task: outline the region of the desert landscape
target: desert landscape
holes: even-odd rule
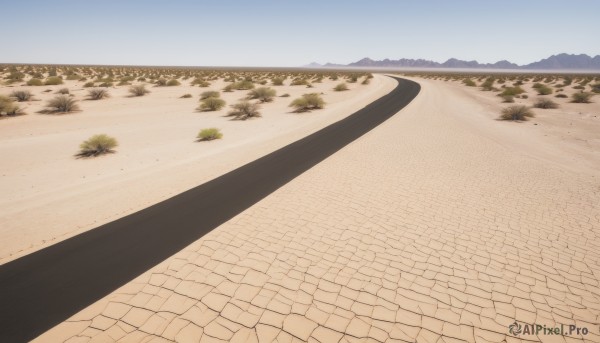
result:
[[[53,76],[57,68],[37,67],[24,74],[25,66],[11,70],[5,67],[2,79],[9,80],[16,75],[25,74],[22,79],[0,87],[0,94],[12,100],[11,106],[19,106],[19,114],[1,116],[1,154],[11,164],[4,164],[0,186],[3,190],[1,240],[12,242],[0,247],[0,262],[133,212],[174,195],[244,164],[329,124],[362,107],[391,90],[395,83],[388,78],[361,73],[255,72],[228,72],[123,68],[119,70],[104,68],[66,68],[60,72],[69,75]],[[107,134],[119,141],[114,154],[79,159],[80,144],[96,134]],[[263,88],[275,93],[266,101],[251,99],[250,103],[257,103],[260,117],[238,120],[229,114],[231,105],[248,98],[248,93]],[[310,93],[318,94],[326,103],[322,109],[301,111],[289,106],[294,99]],[[48,102],[62,96],[62,90],[68,90],[68,97],[79,108],[70,112],[46,112]],[[214,111],[201,109],[201,95],[212,91],[225,105]],[[197,142],[199,131],[213,127],[219,129],[223,137],[212,142]],[[129,89],[142,85],[150,93],[135,97]],[[92,100],[89,92],[106,91],[106,98]],[[20,101],[12,96],[13,92],[31,94],[27,100]],[[40,73],[43,77],[42,86],[31,86],[33,79]],[[176,86],[159,85],[167,78],[178,81]],[[247,82],[241,89],[224,89],[236,83]],[[54,78],[60,78],[59,85],[46,84]],[[65,226],[64,216],[69,216],[69,225]],[[347,90],[334,90],[340,85]]]
[[[578,4],[555,0],[487,2],[477,1],[195,1],[20,1],[4,4],[0,30],[4,33],[0,70],[0,343],[216,343],[462,343],[600,343],[600,46],[595,35],[600,2]]]

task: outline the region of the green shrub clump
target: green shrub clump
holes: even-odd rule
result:
[[[259,111],[260,107],[257,103],[253,103],[246,100],[243,100],[231,106],[232,110],[227,115],[232,116],[239,120],[245,120],[251,118],[262,117]]]
[[[593,93],[583,92],[577,92],[573,94],[572,95],[572,101],[570,102],[577,103],[589,103],[591,102],[591,98],[594,94]]]
[[[42,80],[37,78],[33,78],[26,82],[26,84],[29,86],[42,86],[44,84]]]
[[[113,149],[118,146],[116,139],[105,134],[98,134],[100,135],[95,135],[83,142],[80,146],[80,150],[77,156],[82,157],[93,157],[108,153],[112,153],[115,151]]]
[[[169,80],[166,84],[166,86],[179,86],[181,83],[176,79],[173,79]]]
[[[209,98],[218,98],[220,97],[220,93],[217,91],[206,91],[200,94],[200,99],[203,100]]]
[[[276,91],[273,89],[269,87],[261,87],[254,89],[249,92],[248,97],[250,99],[257,99],[261,102],[271,102],[276,95]]]
[[[293,100],[289,107],[295,108],[295,112],[303,112],[315,109],[322,109],[325,104],[324,100],[321,98],[319,94],[315,93],[311,93],[309,94],[305,94],[301,97]]]
[[[47,78],[44,84],[47,85],[58,85],[63,84],[63,81],[61,77],[57,76],[51,76]]]
[[[222,139],[223,135],[218,128],[208,128],[206,129],[202,129],[197,136],[198,141],[209,141],[217,139]]]
[[[217,111],[221,109],[225,106],[226,102],[224,100],[217,97],[210,97],[202,99],[201,98],[200,105],[197,110],[204,111]]]

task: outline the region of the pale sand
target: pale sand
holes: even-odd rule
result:
[[[600,184],[597,171],[552,159],[555,154],[537,149],[536,145],[545,143],[539,135],[520,134],[516,124],[494,121],[497,111],[460,89],[443,83],[418,79],[423,89],[414,101],[394,117],[177,254],[40,337],[37,342],[113,341],[134,342],[156,341],[203,342],[223,341],[244,342],[266,341],[357,342],[395,342],[406,341],[433,342],[514,342],[523,340],[551,342],[600,342],[600,237]],[[507,326],[515,321],[545,325],[574,324],[591,330],[586,337],[536,336],[509,337]]]
[[[66,85],[34,87],[0,87],[0,94],[8,94],[14,89],[28,89],[40,100],[21,104],[29,115],[0,120],[0,154],[2,161],[0,184],[0,258],[1,263],[141,209],[189,189],[288,144],[352,113],[392,90],[397,83],[388,77],[376,75],[369,85],[349,84],[350,91],[335,92],[331,89],[341,81],[326,80],[309,89],[305,86],[288,86],[273,86],[279,96],[288,92],[291,97],[276,97],[273,102],[262,105],[262,118],[234,122],[225,116],[229,106],[217,112],[197,112],[200,93],[207,90],[221,90],[226,83],[221,80],[207,88],[191,87],[187,85],[172,87],[147,87],[152,92],[144,97],[128,98],[128,86],[109,88],[111,98],[95,101],[79,101],[82,112],[60,115],[46,115],[35,113],[44,107],[46,100],[55,96],[55,90],[68,87],[78,100],[86,98],[87,90],[81,87],[84,82],[66,81]],[[106,133],[119,139],[118,153],[91,159],[79,160],[74,157],[81,142],[97,133]],[[288,105],[295,97],[312,92],[322,93],[327,104],[325,109],[300,114],[294,113]],[[209,142],[194,142],[199,129],[218,126],[224,134],[223,140]],[[246,96],[247,91],[220,94],[229,105]],[[193,98],[179,99],[185,93],[193,94]],[[53,89],[53,93],[41,93],[46,89]]]

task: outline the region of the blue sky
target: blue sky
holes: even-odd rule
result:
[[[366,57],[375,59],[424,58],[442,62],[451,57],[489,62],[506,59],[519,64],[529,63],[561,52],[600,55],[600,40],[597,23],[600,1],[588,0],[505,0],[501,1],[437,0],[294,1],[272,0],[237,1],[220,0],[202,1],[180,0],[51,0],[0,0],[2,43],[0,63],[33,63],[234,66],[300,66],[313,61],[347,63]]]

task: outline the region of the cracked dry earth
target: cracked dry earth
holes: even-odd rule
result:
[[[423,87],[420,95],[397,115],[158,266],[38,338],[38,341],[95,342],[273,342],[505,342],[528,341],[561,342],[599,342],[600,302],[600,178],[594,172],[580,172],[527,153],[528,140],[515,150],[519,137],[489,138],[491,131],[520,124],[472,120],[474,114],[485,109],[436,84],[419,80]],[[507,327],[514,321],[552,326],[563,324],[590,328],[587,336],[510,336]]]

